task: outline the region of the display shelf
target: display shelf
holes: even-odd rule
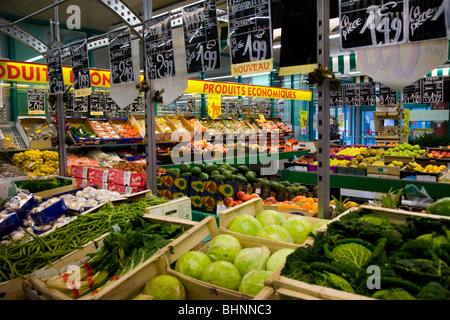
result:
[[[392,190],[396,190],[407,187],[405,185],[414,185],[420,189],[424,187],[429,196],[437,199],[447,197],[450,193],[450,184],[446,183],[430,182],[407,180],[370,177],[348,175],[336,174],[330,174],[330,188],[336,188],[358,190],[386,193],[392,188]],[[291,182],[298,182],[304,184],[317,185],[317,173],[311,172],[306,172],[287,170],[285,168],[282,172],[282,180],[287,180]]]
[[[145,143],[128,143],[124,144],[110,144],[92,145],[71,145],[67,147],[70,151],[72,149],[91,148],[95,148],[114,147],[121,147],[138,146],[145,145]]]

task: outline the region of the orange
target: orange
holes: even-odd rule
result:
[[[297,196],[291,201],[296,202],[300,202],[301,199],[305,199],[307,197],[303,196],[299,195],[301,196]]]
[[[297,202],[304,204],[303,203],[307,202],[307,198],[306,197],[301,199]]]
[[[308,210],[312,208],[312,204],[309,202],[305,202],[302,207],[304,209],[308,209]]]
[[[246,194],[242,196],[241,200],[244,202],[245,202],[251,199],[251,196],[248,194]]]
[[[299,208],[297,209],[302,208],[300,206],[295,204],[291,204],[290,207],[291,208]]]
[[[280,210],[284,210],[289,209],[289,204],[283,202],[283,203],[280,204],[279,208]]]
[[[312,198],[308,198],[305,200],[311,204],[311,205],[315,203],[315,200]]]

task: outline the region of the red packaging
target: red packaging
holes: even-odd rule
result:
[[[95,184],[101,185],[108,182],[108,177],[109,171],[108,169],[98,168],[89,168],[87,174],[87,180],[94,181],[97,183]]]
[[[87,179],[87,175],[88,167],[77,165],[72,165],[71,168],[71,176],[76,178],[83,179]]]
[[[109,183],[108,186],[108,190],[110,191],[114,191],[122,193],[126,193],[130,194],[145,190],[145,188],[132,187],[128,187],[123,185],[119,185],[111,183]]]
[[[87,184],[87,180],[79,178],[75,178],[76,182],[76,187],[77,189],[85,187]]]
[[[147,177],[146,174],[137,173],[133,172],[128,172],[115,169],[111,169],[109,170],[108,179],[108,183],[111,183],[124,186],[133,187],[146,187],[146,181]]]

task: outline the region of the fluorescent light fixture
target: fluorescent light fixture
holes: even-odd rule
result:
[[[276,49],[281,48],[281,44],[277,45],[275,45],[274,44],[273,49]]]
[[[329,35],[329,39],[331,39],[340,38],[340,34],[338,32],[337,34]]]
[[[33,62],[42,58],[44,58],[44,56],[40,55],[38,55],[38,56],[31,58],[25,61],[26,62]]]
[[[234,76],[220,76],[218,77],[207,78],[205,79],[206,81],[211,80],[215,80],[220,79],[231,78]]]
[[[252,77],[257,76],[268,75],[272,72],[266,72],[262,73],[254,74],[243,75],[242,78]]]

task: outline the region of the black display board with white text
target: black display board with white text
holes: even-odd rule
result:
[[[65,92],[64,80],[62,66],[61,51],[60,47],[46,51],[47,65],[47,69],[49,84],[49,94],[59,94]]]
[[[73,77],[73,85],[75,91],[80,90],[87,89],[91,88],[91,82],[89,62],[88,49],[87,44],[87,40],[83,40],[70,45],[70,52],[71,62]]]
[[[131,49],[131,36],[129,28],[117,31],[108,32],[109,48],[110,65],[111,75],[111,84],[118,84],[134,82],[134,74],[133,61]]]

